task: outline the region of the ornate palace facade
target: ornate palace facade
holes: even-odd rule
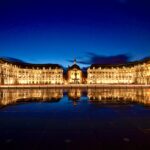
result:
[[[12,62],[5,59],[0,59],[0,84],[38,84],[63,84],[63,70],[61,66],[56,64],[33,64],[18,62]]]
[[[1,59],[0,60],[0,85],[4,85],[15,84],[13,85],[22,84],[80,84],[84,83],[91,84],[150,84],[150,60],[148,60],[119,65],[102,65],[94,64],[90,66],[87,70],[87,79],[83,74],[83,72],[81,68],[76,64],[76,60],[74,63],[71,67],[68,67],[67,74],[67,78],[65,79],[63,74],[64,70],[63,69],[60,65],[56,64],[32,64],[21,62],[14,62],[3,58]]]
[[[67,73],[68,77],[68,83],[71,84],[81,84],[83,79],[82,76],[82,71],[78,65],[76,64],[76,60],[75,60],[73,65],[70,67],[69,65]]]
[[[126,64],[120,65],[102,65],[94,64],[96,65],[91,65],[87,72],[88,77],[87,78],[87,83],[90,84],[150,84],[150,60],[146,60],[144,61],[134,62]]]

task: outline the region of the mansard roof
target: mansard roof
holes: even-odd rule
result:
[[[58,64],[36,64],[28,63],[21,61],[12,61],[5,58],[0,58],[1,63],[2,62],[6,62],[10,64],[15,65],[21,68],[52,68],[53,69],[58,68],[62,69],[62,67]]]
[[[74,64],[73,65],[68,67],[68,70],[77,69],[77,70],[81,70],[79,66],[78,67],[77,62],[75,58],[74,60]]]
[[[76,69],[81,70],[79,66],[77,64],[73,64],[72,66],[67,69],[69,70]]]
[[[150,58],[139,61],[129,62],[125,64],[93,64],[89,67],[90,69],[95,68],[113,68],[111,67],[116,68],[119,67],[117,68],[128,67],[135,67],[133,66],[146,63],[150,63],[150,59],[148,59]]]

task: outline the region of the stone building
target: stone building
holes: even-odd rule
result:
[[[82,71],[78,65],[76,64],[76,60],[74,60],[74,64],[70,67],[68,67],[67,76],[68,74],[68,84],[81,84],[83,80],[82,73]]]
[[[104,65],[94,64],[90,66],[87,70],[87,76],[88,77],[84,76],[83,69],[82,69],[76,64],[76,60],[75,59],[74,64],[67,69],[67,78],[65,78],[63,69],[60,65],[56,64],[32,64],[28,63],[11,61],[3,58],[1,58],[0,61],[0,85],[7,85],[11,84],[15,85],[20,84],[24,85],[25,84],[38,84],[36,85],[45,84],[49,85],[54,84],[86,84],[84,83],[91,84],[150,84],[150,59],[125,64],[115,65]]]
[[[90,84],[150,84],[150,60],[144,60],[146,61],[141,61],[124,64],[118,65],[102,65],[94,64],[89,67],[87,71],[87,83]]]
[[[20,62],[15,62],[4,59],[0,59],[0,84],[38,84],[63,84],[63,70],[61,66],[57,64],[32,64]]]

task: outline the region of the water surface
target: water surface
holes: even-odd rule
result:
[[[79,89],[74,89],[22,89],[0,89],[0,144],[2,149],[35,150],[50,150],[57,149],[76,150],[78,149],[85,150],[117,149],[150,149],[150,89],[98,89]]]

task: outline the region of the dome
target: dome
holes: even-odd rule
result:
[[[80,67],[76,64],[75,64],[70,67],[68,68],[71,69],[76,69],[80,70]]]
[[[70,67],[67,69],[70,70],[74,69],[81,70],[80,68],[76,63],[76,58],[74,61],[74,64]]]

